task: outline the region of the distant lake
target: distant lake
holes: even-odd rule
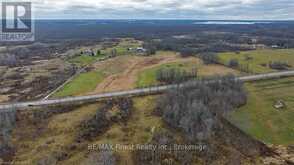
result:
[[[214,25],[235,25],[233,24],[240,25],[246,25],[261,24],[266,24],[273,23],[273,22],[257,21],[205,21],[201,22],[195,22],[192,24],[199,24]]]

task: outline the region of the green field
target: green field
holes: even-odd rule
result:
[[[115,49],[117,53],[117,55],[126,55],[130,53],[128,50],[128,48],[135,48],[143,46],[139,43],[140,42],[134,40],[130,41],[126,40],[122,40],[122,41],[118,43],[119,44],[111,48],[108,48],[104,50],[102,50],[102,53],[105,54],[111,55],[112,50]]]
[[[104,76],[103,75],[102,73],[96,71],[92,71],[92,72],[83,73],[81,74],[70,82],[71,83],[66,84],[62,89],[53,95],[53,97],[57,97],[74,96],[84,94],[92,91],[96,88],[97,84],[101,82],[102,81]]]
[[[244,51],[245,52],[236,53],[232,52],[226,53],[221,53],[219,54],[220,60],[220,62],[226,65],[228,65],[229,60],[233,59],[237,59],[241,65],[247,65],[249,66],[249,70],[253,71],[253,73],[263,73],[276,71],[267,66],[268,62],[275,61],[286,62],[294,68],[294,49],[278,49],[274,50],[268,49],[264,49],[264,50]]]
[[[138,75],[138,79],[136,83],[136,86],[139,87],[144,87],[152,85],[155,85],[159,83],[156,79],[156,73],[159,69],[166,68],[172,68],[189,71],[190,70],[193,68],[197,67],[196,66],[193,62],[187,62],[183,63],[179,62],[175,62],[175,63],[166,64],[156,67],[145,70]]]
[[[275,80],[261,81],[253,83],[245,84],[249,92],[249,99],[247,105],[243,107],[229,115],[229,119],[236,125],[246,132],[254,137],[267,143],[274,144],[278,144],[285,145],[294,144],[294,78],[284,78],[286,79]],[[279,100],[283,100],[286,104],[286,108],[278,110],[274,108],[275,103]]]
[[[106,56],[103,54],[94,56],[82,55],[76,56],[68,61],[71,63],[73,63],[80,66],[85,66],[90,64],[93,63],[100,58],[102,58]]]

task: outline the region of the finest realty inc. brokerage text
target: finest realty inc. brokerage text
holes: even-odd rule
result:
[[[89,144],[88,146],[88,150],[103,150],[122,151],[130,151],[143,150],[156,151],[160,150],[165,151],[200,151],[200,152],[206,149],[208,147],[204,144],[189,145],[187,144],[168,144],[170,145],[162,144],[159,145],[155,144],[114,144]]]

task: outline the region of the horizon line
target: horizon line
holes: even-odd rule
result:
[[[184,18],[35,18],[31,20],[131,20],[136,21],[145,20],[149,21],[147,20],[173,20],[178,21],[176,20],[183,21],[219,21],[277,21],[275,22],[282,21],[294,21],[294,19],[202,19]]]

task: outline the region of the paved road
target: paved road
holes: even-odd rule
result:
[[[181,84],[179,85],[169,85],[153,87],[138,89],[131,90],[127,91],[113,92],[94,95],[82,96],[70,97],[58,99],[48,100],[32,101],[28,102],[24,102],[5,104],[0,105],[0,112],[6,112],[12,109],[21,110],[25,110],[26,108],[33,107],[56,105],[71,104],[71,103],[84,102],[88,102],[101,100],[110,99],[118,97],[124,97],[129,96],[127,97],[144,95],[157,94],[164,92],[169,89],[174,88],[178,86],[182,86],[187,84]],[[262,74],[249,76],[239,77],[235,79],[245,82],[260,80],[277,78],[294,76],[294,71],[287,71],[283,72],[281,72]]]

